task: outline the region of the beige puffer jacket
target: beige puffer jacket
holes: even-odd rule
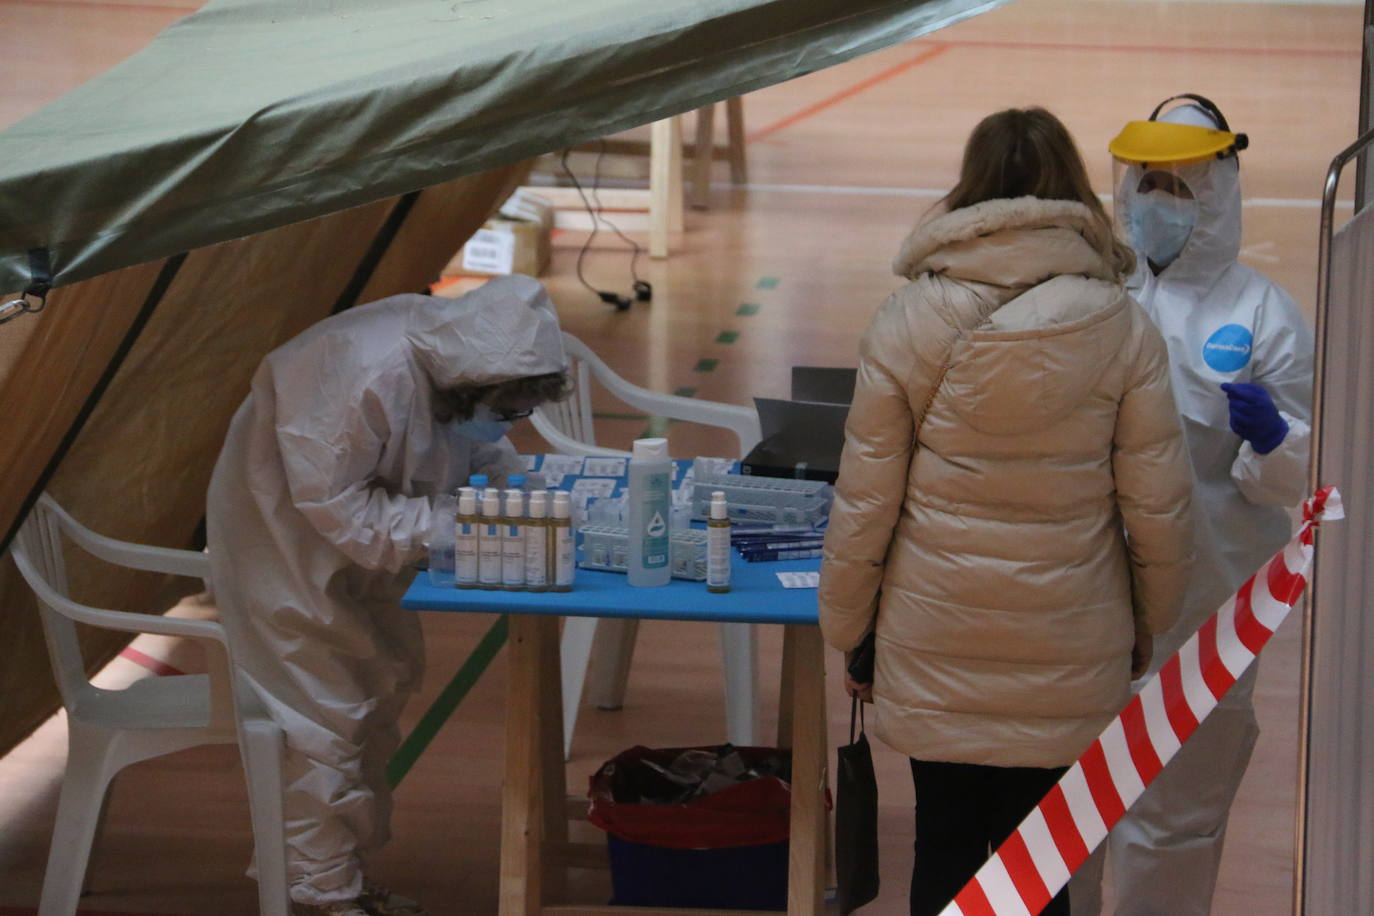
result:
[[[1103,258],[1111,240],[1080,203],[1023,198],[990,201],[935,217],[909,236],[893,266],[912,281],[896,291],[874,316],[861,343],[859,374],[824,552],[819,595],[821,630],[834,648],[851,650],[877,621],[875,691],[878,733],[889,745],[916,759],[1002,766],[1059,766],[1072,763],[1128,701],[1134,613],[1155,633],[1168,628],[1177,613],[1192,547],[1189,470],[1170,388],[1165,344]]]

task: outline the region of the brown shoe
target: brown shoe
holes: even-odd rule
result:
[[[427,912],[423,906],[413,900],[395,893],[379,884],[364,878],[362,895],[358,898],[358,902],[369,916],[427,916]]]
[[[319,905],[292,903],[291,908],[291,916],[370,916],[370,911],[364,908],[358,900],[348,900]]]

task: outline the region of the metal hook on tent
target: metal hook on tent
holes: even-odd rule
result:
[[[46,293],[34,296],[27,293],[17,298],[0,304],[0,325],[18,317],[23,314],[35,314],[42,311],[46,305]]]
[[[52,275],[49,254],[46,248],[35,248],[28,251],[32,281],[27,289],[17,298],[0,304],[0,325],[25,314],[35,314],[45,309],[48,292],[51,288]]]

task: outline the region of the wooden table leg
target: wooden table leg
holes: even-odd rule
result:
[[[536,625],[539,633],[538,687],[539,741],[538,763],[541,777],[540,803],[542,827],[541,859],[543,864],[542,902],[561,901],[566,895],[566,868],[560,860],[547,854],[550,848],[562,848],[568,843],[568,820],[566,814],[567,789],[564,750],[559,629],[557,617],[538,616]]]
[[[541,848],[544,833],[542,760],[541,677],[545,622],[556,624],[556,619],[516,614],[509,618],[505,766],[503,785],[499,909],[500,916],[539,916],[542,906],[542,879]]]
[[[682,141],[680,118],[675,116],[653,123],[651,129],[650,172],[650,257],[665,259],[668,255],[668,235],[670,231],[681,232],[683,228]]]
[[[823,647],[818,626],[785,626],[784,637],[784,665],[792,712],[792,788],[788,908],[788,916],[817,916],[822,913],[825,875],[826,822],[825,799],[828,776],[824,687],[825,683]]]

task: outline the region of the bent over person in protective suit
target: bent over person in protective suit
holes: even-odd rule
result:
[[[364,879],[365,857],[388,839],[390,800],[384,765],[399,743],[398,714],[422,674],[423,650],[419,620],[398,604],[427,548],[434,497],[453,492],[474,472],[500,476],[524,470],[505,434],[511,419],[565,393],[565,361],[557,317],[542,286],[528,277],[499,278],[457,300],[402,294],[329,317],[269,354],[254,375],[251,392],[234,417],[211,481],[207,506],[210,552],[217,602],[238,662],[287,735],[283,781],[289,886],[295,916],[417,916],[423,908]]]
[[[1306,494],[1313,373],[1313,336],[1295,303],[1278,285],[1238,260],[1241,241],[1240,153],[1249,143],[1244,134],[1234,134],[1216,105],[1201,96],[1183,95],[1162,102],[1147,121],[1130,122],[1109,146],[1117,164],[1115,207],[1139,261],[1127,287],[1162,333],[1169,351],[1171,377],[1192,464],[1198,533],[1196,558],[1177,625],[1155,639],[1153,664],[1137,689],[1177,652],[1202,624],[1289,539],[1291,524],[1285,509],[1299,505]],[[1231,805],[1249,761],[1259,731],[1251,702],[1258,665],[1243,675],[1111,833],[1105,845],[1112,862],[1117,916],[1205,916],[1209,914]],[[1103,856],[1100,850],[1070,882],[1074,916],[1093,916],[1102,909],[1100,884]]]

